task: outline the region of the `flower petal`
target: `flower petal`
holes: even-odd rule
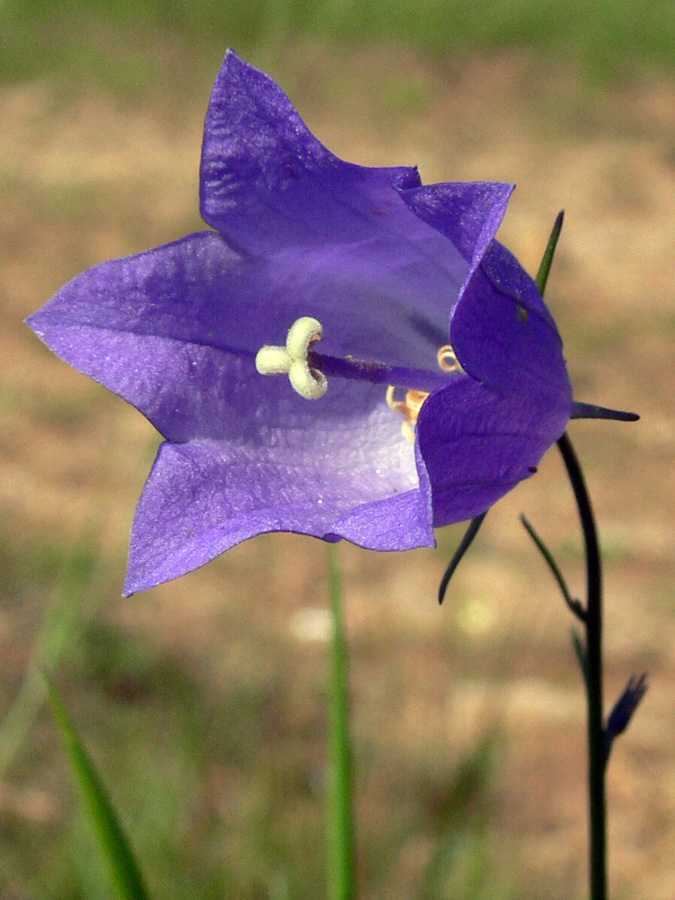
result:
[[[184,445],[162,444],[139,503],[133,527],[125,593],[132,594],[192,571],[243,540],[269,531],[291,531],[330,540],[345,538],[361,546],[378,550],[400,550],[433,545],[429,492],[412,489],[388,496],[377,496],[382,487],[373,469],[355,470],[350,467],[350,453],[333,455],[332,467],[328,458],[315,459],[303,452],[300,440],[294,456],[280,457],[272,451],[222,442],[194,441]]]
[[[205,124],[201,172],[201,209],[204,219],[226,236],[235,248],[258,254],[293,245],[311,246],[358,242],[392,231],[405,240],[410,216],[393,185],[411,187],[421,184],[415,167],[369,168],[346,163],[332,154],[312,135],[284,93],[273,80],[229,51],[214,85]]]
[[[423,221],[447,237],[471,266],[468,277],[479,263],[497,232],[505,214],[509,200],[515,186],[509,183],[491,182],[475,182],[471,183],[441,183],[400,190],[402,198],[408,207]]]
[[[87,271],[69,283],[27,322],[55,353],[138,408],[166,436],[179,441],[195,435],[196,423],[226,414],[219,377],[241,364],[242,341],[239,335],[220,330],[219,305],[214,299],[213,287],[222,284],[222,273],[232,267],[239,258],[213,233],[201,233],[145,253],[104,263]],[[216,390],[202,390],[210,378],[215,380]]]
[[[465,371],[478,380],[505,393],[530,398],[530,403],[538,403],[541,410],[565,409],[568,418],[572,410],[571,386],[562,350],[562,342],[554,322],[535,284],[508,250],[494,240],[468,283],[462,290],[451,319],[451,343]]]
[[[562,435],[569,417],[568,412],[562,405],[548,409],[526,395],[506,396],[469,378],[456,381],[431,395],[421,409],[417,429],[417,447],[418,469],[425,468],[433,488],[434,527],[438,527],[471,518],[485,511],[520,482],[532,474],[544,453]]]

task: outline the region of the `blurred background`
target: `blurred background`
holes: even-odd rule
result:
[[[319,542],[283,534],[254,539],[179,582],[121,600],[130,519],[159,441],[142,417],[50,355],[21,322],[77,272],[107,258],[137,252],[201,228],[197,196],[201,129],[212,83],[227,45],[279,80],[315,134],[336,153],[361,165],[418,164],[424,180],[508,180],[519,184],[500,237],[534,273],[558,209],[568,213],[547,296],[564,338],[577,399],[639,411],[638,425],[580,421],[569,427],[592,489],[605,552],[607,703],[614,700],[632,673],[649,670],[651,687],[631,729],[615,748],[609,778],[612,897],[616,900],[671,900],[675,893],[675,727],[674,400],[675,5],[669,0],[487,0],[480,5],[444,0],[66,0],[4,0],[0,5],[0,234],[0,897],[4,900],[87,900],[107,897],[53,722],[44,708],[36,666],[52,674],[119,808],[155,898],[301,900],[323,896],[327,645],[325,549]],[[585,897],[586,848],[584,700],[570,641],[570,615],[517,517],[524,510],[549,543],[578,594],[583,591],[580,535],[560,461],[553,449],[536,475],[492,510],[442,609],[435,603],[436,587],[462,527],[439,532],[439,550],[382,556],[341,546],[351,650],[361,897],[365,900],[568,900]]]

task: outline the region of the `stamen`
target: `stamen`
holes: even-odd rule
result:
[[[438,364],[442,371],[451,372],[461,371],[461,366],[451,345],[448,344],[443,346],[438,350],[437,357]]]
[[[386,403],[392,411],[402,415],[404,420],[401,427],[402,433],[410,442],[414,444],[415,436],[414,429],[417,423],[419,413],[430,392],[413,389],[407,391],[404,400],[395,400],[395,387],[391,385],[386,389]],[[447,344],[438,349],[437,356],[438,365],[442,371],[449,372],[462,373],[463,371],[451,345]]]
[[[404,437],[412,443],[414,443],[414,428],[417,422],[418,416],[423,404],[429,395],[428,392],[413,390],[407,390],[404,401],[398,401],[394,399],[396,387],[392,386],[388,386],[386,393],[386,400],[387,404],[392,411],[401,414],[404,420],[401,426],[401,430]]]
[[[421,391],[411,390],[406,393],[406,405],[404,413],[404,417],[413,424],[416,424],[419,413],[429,394]]]
[[[389,385],[386,390],[385,396],[387,404],[393,412],[399,412],[402,404],[398,401],[395,401],[394,398],[396,388],[392,385]]]

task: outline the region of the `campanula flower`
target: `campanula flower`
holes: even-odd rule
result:
[[[434,545],[434,528],[477,516],[532,473],[576,410],[557,328],[534,283],[511,254],[494,239],[514,186],[496,183],[422,185],[416,168],[366,168],[337,159],[311,134],[281,89],[270,78],[229,52],[216,81],[205,121],[200,180],[201,212],[210,229],[147,252],[101,264],[73,279],[28,322],[54,353],[136,406],[164,436],[133,523],[126,593],[136,592],[192,571],[234,545],[262,532],[290,531],[378,550],[400,550]]]

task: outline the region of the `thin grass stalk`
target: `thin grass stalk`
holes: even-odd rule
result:
[[[330,781],[328,799],[328,900],[356,900],[355,870],[355,847],[352,752],[349,725],[349,689],[348,656],[342,608],[342,583],[336,546],[328,546],[329,593],[332,623],[329,713],[329,777]]]

